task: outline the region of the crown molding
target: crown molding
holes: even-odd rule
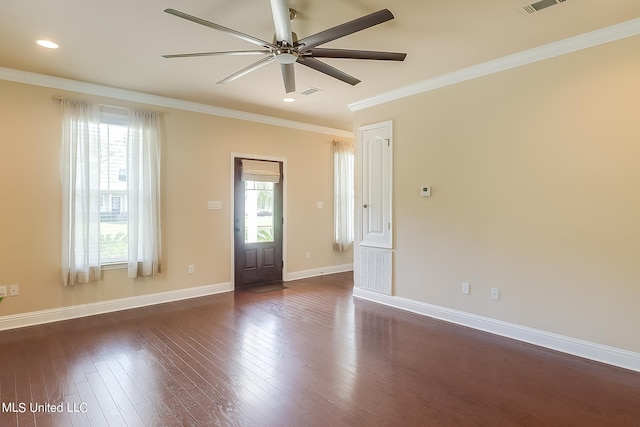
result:
[[[351,111],[361,110],[392,101],[481,77],[555,57],[618,40],[634,36],[640,34],[640,18],[632,20],[534,48],[466,68],[410,85],[369,98],[349,104],[348,106]]]
[[[7,68],[0,67],[0,80],[4,80],[56,89],[112,98],[162,107],[194,112],[223,117],[248,121],[288,128],[348,138],[353,138],[353,132],[268,116],[219,107],[149,94],[113,87],[40,74]]]

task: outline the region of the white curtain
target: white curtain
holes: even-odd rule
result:
[[[61,100],[63,118],[62,129],[62,162],[61,166],[62,184],[62,269],[64,286],[93,281],[100,279],[100,196],[99,192],[100,178],[100,157],[99,112],[97,107],[81,101]]]
[[[141,111],[131,109],[129,113],[128,152],[128,241],[128,277],[135,278],[139,274],[145,276],[154,275],[160,273],[161,245],[160,216],[160,113]]]
[[[334,245],[334,249],[338,251],[347,251],[353,247],[354,237],[354,157],[353,146],[350,142],[334,141],[334,196],[335,200],[334,207],[335,234]]]

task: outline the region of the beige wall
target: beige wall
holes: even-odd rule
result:
[[[59,169],[60,123],[59,107],[51,96],[58,95],[87,99],[111,105],[130,106],[130,103],[0,80],[0,284],[20,284],[21,295],[0,301],[0,316],[75,305],[205,285],[231,282],[230,209],[230,157],[232,152],[287,158],[288,209],[285,213],[288,230],[288,273],[352,264],[352,253],[335,253],[332,248],[333,206],[333,181],[332,136],[328,135],[172,109],[164,109],[162,218],[163,222],[163,274],[153,278],[128,279],[124,270],[106,271],[101,282],[66,288],[61,285],[60,260],[60,180]],[[222,200],[223,210],[207,210],[207,200]],[[195,274],[187,274],[188,264],[195,264]],[[316,208],[316,201],[323,201],[323,209]],[[305,251],[311,252],[311,258],[305,258]]]
[[[640,353],[637,327],[640,323],[640,61],[640,37],[633,37],[399,100],[355,113],[355,127],[393,119],[394,131],[394,203],[395,249],[394,295]],[[432,197],[423,199],[418,192],[422,185],[432,185]],[[489,288],[500,287],[501,301],[489,300]],[[461,295],[461,282],[470,282],[472,295]]]

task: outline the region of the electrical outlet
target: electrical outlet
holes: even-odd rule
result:
[[[496,300],[496,301],[500,299],[500,293],[499,288],[491,288],[490,292],[490,296],[492,300]]]
[[[189,265],[188,268],[188,272],[189,274],[193,274],[195,271],[195,266],[193,265]]]
[[[469,283],[465,282],[462,283],[462,288],[461,290],[462,294],[469,295],[470,293],[470,287]]]
[[[11,284],[9,290],[9,295],[12,296],[18,296],[19,294],[19,285],[17,284]]]
[[[1,286],[0,287],[0,298],[3,298],[7,296],[7,286],[3,285]]]
[[[306,260],[307,259],[311,258],[311,254],[310,251],[306,251],[305,256]]]

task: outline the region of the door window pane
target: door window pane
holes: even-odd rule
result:
[[[272,242],[274,233],[273,215],[274,207],[274,183],[269,182],[245,181],[245,243]]]

